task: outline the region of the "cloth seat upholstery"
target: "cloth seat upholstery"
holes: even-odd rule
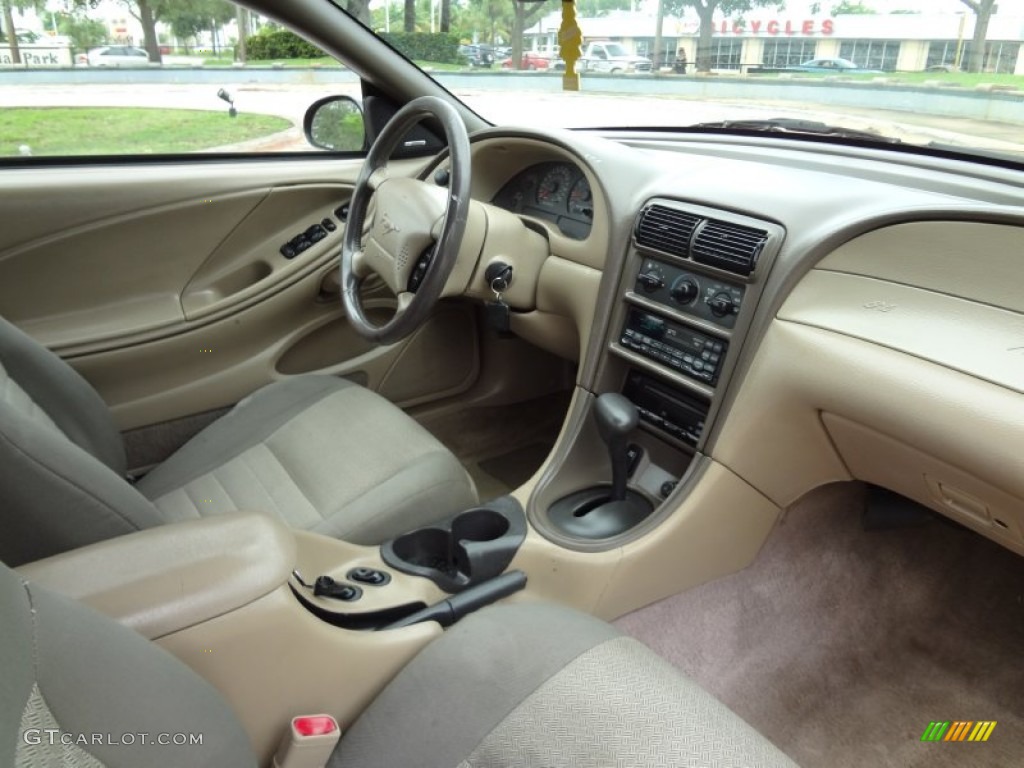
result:
[[[243,399],[233,410],[204,430],[133,486],[126,481],[124,443],[103,400],[75,370],[14,326],[0,318],[0,525],[0,561],[16,565],[138,530],[197,517],[244,509],[276,515],[294,528],[319,532],[361,544],[375,544],[474,505],[478,500],[472,479],[454,456],[414,420],[379,395],[350,382],[327,375],[300,375],[270,385]]]
[[[594,618],[552,604],[524,603],[488,607],[462,620],[418,654],[377,697],[342,738],[329,763],[330,768],[391,768],[408,765],[423,768],[601,768],[618,764],[639,768],[793,768],[790,760],[731,711],[644,646]],[[227,768],[256,765],[247,736],[216,690],[164,650],[91,609],[36,586],[0,564],[0,765],[35,768],[59,765],[81,768],[116,768],[145,765],[149,768]],[[202,744],[122,744],[124,734],[203,734]],[[48,728],[67,735],[66,739],[39,737]],[[92,743],[91,734],[107,735],[99,744]]]

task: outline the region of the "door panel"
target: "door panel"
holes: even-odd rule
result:
[[[272,380],[312,371],[349,376],[408,405],[463,391],[474,382],[478,367],[476,313],[459,303],[442,303],[428,323],[403,344],[374,348],[355,335],[345,321],[334,279],[343,226],[333,211],[348,200],[362,160],[262,160],[24,169],[4,172],[5,197],[16,201],[9,225],[0,232],[0,313],[61,354],[91,381],[110,405],[122,430],[139,427],[227,406]],[[281,255],[281,245],[329,216],[338,227],[292,260]],[[390,313],[395,301],[380,282],[368,282],[365,299],[375,312]],[[416,173],[421,161],[392,162],[391,173]]]
[[[344,224],[334,212],[351,196],[351,185],[307,185],[273,188],[216,248],[193,276],[182,292],[181,305],[188,320],[197,320],[236,306],[248,299],[261,296],[295,275],[308,272],[310,267],[333,257],[340,243]],[[326,237],[298,255],[287,259],[281,252],[281,248],[312,228],[323,227],[322,222],[335,229],[326,232]]]
[[[0,288],[4,315],[48,344],[61,347],[179,325],[184,321],[180,297],[181,290],[232,228],[266,197],[268,189],[257,189],[210,199],[192,200],[94,219],[91,223],[48,233],[4,252],[0,258]],[[50,206],[53,224],[63,219],[58,207]]]

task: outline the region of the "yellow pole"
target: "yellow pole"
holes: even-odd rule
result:
[[[580,91],[580,77],[575,70],[576,63],[581,56],[582,36],[576,17],[574,0],[562,0],[562,20],[558,35],[560,55],[564,62],[566,68],[563,77],[563,90],[570,91]]]

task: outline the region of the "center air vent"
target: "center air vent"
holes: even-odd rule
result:
[[[661,205],[651,205],[643,211],[636,227],[635,238],[638,245],[659,250],[683,258],[689,257],[690,240],[701,218],[694,214]]]
[[[753,270],[768,238],[767,231],[725,222],[709,219],[704,224],[693,239],[691,255],[695,261],[743,275],[749,275]]]

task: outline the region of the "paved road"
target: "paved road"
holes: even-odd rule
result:
[[[451,82],[452,91],[492,122],[545,127],[617,126],[636,116],[646,125],[682,125],[727,119],[753,119],[779,117],[800,117],[875,131],[914,143],[936,142],[1024,153],[1024,133],[1020,125],[902,112],[779,101],[698,98],[672,94],[629,94],[627,101],[622,94],[591,92],[570,93],[558,91],[558,78],[527,79],[522,84],[522,98],[512,98],[510,79],[501,78],[502,90],[494,90],[488,79],[469,80],[469,85]],[[63,84],[26,86],[0,85],[0,104],[7,106],[88,106],[180,108],[226,111],[227,105],[216,96],[219,85],[216,81],[208,83]],[[233,148],[252,151],[306,149],[300,127],[307,106],[322,96],[337,92],[359,98],[359,84],[348,76],[339,82],[283,84],[257,81],[260,75],[247,71],[247,81],[225,87],[233,94],[238,111],[284,117],[293,123],[294,129]],[[638,88],[644,88],[643,79],[634,80]]]

